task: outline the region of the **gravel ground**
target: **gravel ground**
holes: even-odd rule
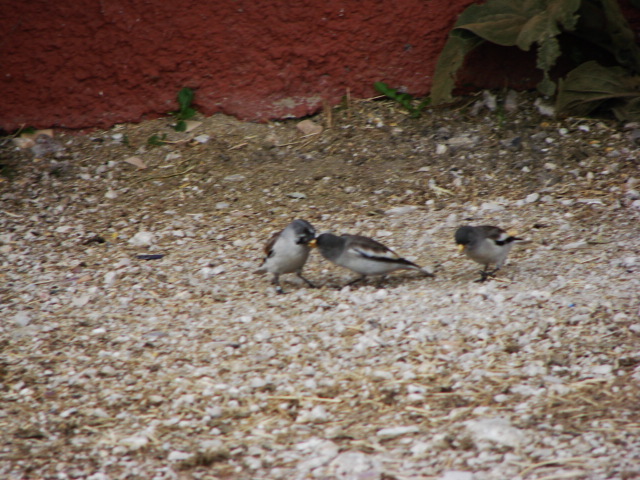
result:
[[[638,125],[574,118],[559,120],[541,115],[529,95],[492,110],[487,94],[411,119],[389,102],[361,101],[309,120],[326,128],[321,134],[304,136],[295,120],[262,125],[242,123],[220,115],[205,119],[190,133],[175,133],[164,119],[78,135],[58,133],[51,145],[19,150],[7,139],[2,140],[0,190],[0,477],[8,479],[66,478],[109,479],[344,479],[371,480],[640,479],[640,217]],[[268,276],[255,274],[268,236],[295,218],[305,218],[321,231],[372,235],[407,258],[437,271],[434,279],[407,272],[341,289],[354,275],[312,254],[304,273],[321,288],[309,289],[293,275],[283,276],[286,295],[275,295]],[[476,284],[478,266],[458,253],[452,238],[457,225],[496,224],[530,240],[513,248],[508,265],[492,280]],[[152,133],[173,143],[148,147]],[[144,260],[140,254],[163,255],[160,259]]]

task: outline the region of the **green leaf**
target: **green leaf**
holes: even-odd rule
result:
[[[596,17],[593,21],[605,22],[606,26],[606,37],[598,44],[612,53],[620,65],[634,72],[640,72],[640,49],[636,41],[636,35],[625,18],[616,0],[598,0],[602,5],[601,10],[595,12]]]
[[[563,31],[575,30],[578,18],[576,14],[582,0],[488,0],[485,4],[469,6],[460,16],[439,57],[434,75],[431,96],[435,104],[451,101],[451,93],[455,85],[455,74],[462,65],[465,56],[485,40],[503,46],[516,46],[522,50],[529,50],[532,45],[538,45],[538,67],[542,69],[545,77],[539,86],[546,92],[555,90],[555,86],[548,76],[548,72],[554,65],[560,54],[558,43],[555,37]]]
[[[179,132],[183,132],[186,131],[187,127],[186,121],[180,120],[174,125],[176,126],[173,127],[175,131]]]
[[[197,112],[196,111],[195,109],[189,107],[185,109],[178,112],[176,116],[178,119],[185,120],[189,119],[195,116]]]
[[[194,97],[194,93],[192,89],[186,87],[181,89],[178,93],[178,101],[180,108],[181,112],[185,110],[191,106]]]
[[[433,104],[445,103],[453,101],[452,92],[455,86],[455,77],[457,72],[463,64],[465,56],[478,46],[485,42],[481,38],[468,32],[461,30],[454,30],[450,35],[448,40],[439,56],[434,73],[430,95]]]
[[[151,146],[160,146],[165,144],[164,140],[166,139],[166,134],[163,134],[160,138],[158,135],[154,134],[147,140],[147,144]]]
[[[620,121],[640,121],[640,76],[630,75],[628,71],[621,67],[605,67],[594,61],[590,61],[583,64],[570,72],[565,79],[560,81],[558,95],[556,101],[556,109],[559,115],[587,116],[599,108],[606,107],[611,109]]]
[[[424,108],[423,103],[417,108],[413,106],[413,96],[407,93],[404,93],[390,87],[383,82],[374,82],[374,88],[386,96],[396,101],[409,111],[411,117],[416,118],[420,116],[422,108]]]
[[[375,82],[374,84],[374,88],[379,92],[389,97],[393,94],[394,90],[389,87],[383,82]]]

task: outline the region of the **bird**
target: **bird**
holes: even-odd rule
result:
[[[302,275],[302,269],[308,258],[310,251],[309,243],[316,237],[316,229],[307,221],[300,219],[296,219],[289,224],[282,230],[274,234],[267,243],[264,249],[266,255],[257,272],[269,272],[274,274],[272,282],[276,287],[276,292],[280,294],[285,293],[279,281],[279,275],[289,273],[295,273],[310,287],[315,288],[315,285]]]
[[[470,226],[466,225],[458,228],[455,233],[454,237],[460,251],[476,262],[484,265],[484,269],[480,271],[481,277],[477,282],[483,282],[490,277],[495,276],[496,272],[501,269],[505,262],[509,253],[515,242],[524,240],[515,236],[509,234],[504,230],[498,227],[489,225],[475,226]],[[488,270],[491,264],[495,265],[494,270]]]
[[[310,246],[318,248],[322,256],[335,264],[347,268],[357,273],[361,276],[349,282],[345,286],[364,280],[368,275],[383,275],[382,280],[386,274],[402,269],[417,270],[427,276],[434,277],[435,275],[412,262],[398,256],[395,252],[384,245],[368,237],[358,235],[344,234],[339,236],[331,233],[323,233],[311,242]]]

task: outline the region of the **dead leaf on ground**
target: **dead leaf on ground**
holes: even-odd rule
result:
[[[184,122],[186,126],[184,132],[189,132],[195,129],[204,123],[200,121],[186,120]]]
[[[302,121],[297,124],[297,128],[305,135],[315,135],[319,134],[323,131],[323,127],[308,119]]]
[[[45,135],[52,138],[54,137],[54,133],[52,129],[45,129],[41,130],[37,130],[29,133],[23,133],[18,137],[12,139],[12,141],[18,148],[25,149],[33,147],[35,143],[36,138],[40,135]]]
[[[136,156],[131,156],[133,157],[129,157],[124,160],[125,162],[135,166],[140,170],[148,168],[147,167],[147,166],[142,159]]]

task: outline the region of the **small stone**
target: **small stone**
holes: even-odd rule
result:
[[[213,418],[218,418],[222,416],[223,412],[222,408],[218,406],[214,406],[207,409],[205,411],[206,414]]]
[[[525,203],[529,204],[530,203],[534,203],[539,200],[540,196],[540,194],[536,192],[529,195],[525,198]]]
[[[115,368],[110,365],[107,365],[100,369],[100,373],[106,376],[114,376],[118,373]]]
[[[31,319],[29,313],[24,311],[17,312],[13,319],[14,323],[21,327],[26,327],[31,321]]]
[[[223,181],[228,182],[240,182],[245,180],[247,178],[243,175],[239,174],[232,174],[234,175],[230,175],[223,178]]]
[[[447,145],[443,144],[437,144],[436,147],[436,154],[441,155],[447,152],[448,148]]]
[[[416,426],[400,426],[398,427],[394,427],[384,428],[378,431],[376,435],[382,439],[390,439],[409,434],[418,433],[420,429]]]
[[[205,267],[199,270],[198,273],[201,276],[206,279],[210,278],[214,276],[222,273],[225,272],[225,268],[222,266],[217,266],[212,268],[210,267]]]
[[[598,365],[591,368],[592,373],[593,373],[597,375],[609,375],[613,372],[613,367],[610,365]]]
[[[249,383],[250,387],[253,389],[260,389],[266,386],[267,384],[266,380],[258,377],[259,378],[253,378]]]
[[[516,111],[518,107],[518,93],[514,90],[509,90],[505,98],[504,103],[504,107],[507,112],[512,113]]]
[[[413,212],[419,207],[413,206],[398,206],[400,207],[395,207],[383,212],[387,215],[401,215]]]
[[[504,446],[516,448],[521,445],[524,439],[524,433],[520,430],[512,426],[507,419],[497,418],[486,418],[488,419],[470,420],[464,423],[472,438],[477,442],[488,442]]]
[[[125,448],[130,451],[135,451],[147,445],[150,441],[144,436],[133,436],[129,437],[125,437],[119,441],[119,445]]]
[[[628,256],[630,257],[626,257],[621,261],[620,265],[625,268],[629,268],[633,267],[638,264],[638,257],[632,256]]]
[[[580,240],[575,242],[574,242],[564,245],[562,248],[566,250],[576,249],[585,247],[588,243],[584,240]]]
[[[312,423],[316,424],[325,423],[329,420],[329,415],[327,412],[325,406],[319,405],[309,411],[305,411],[301,412],[296,420],[297,423]]]
[[[105,274],[104,279],[105,286],[110,287],[114,285],[117,275],[118,274],[114,271],[110,271]]]
[[[629,189],[624,195],[632,200],[636,200],[640,199],[640,194],[637,190]]]
[[[322,126],[317,124],[311,120],[305,119],[300,122],[296,125],[297,129],[301,131],[305,135],[316,135],[322,133],[323,129]]]
[[[203,144],[207,143],[210,139],[210,136],[206,134],[202,134],[197,136],[193,139],[197,142]]]
[[[74,297],[71,300],[72,305],[79,308],[83,307],[89,302],[91,298],[90,295],[82,295],[84,296]]]
[[[134,246],[141,247],[150,246],[155,240],[155,236],[152,232],[144,231],[140,231],[133,236],[133,237],[129,239],[129,243]]]
[[[291,192],[286,195],[290,198],[297,199],[306,199],[307,197],[307,195],[303,193],[299,192]]]
[[[114,199],[118,197],[118,195],[116,191],[112,190],[108,190],[105,194],[105,198],[110,199]]]
[[[541,98],[539,98],[535,100],[534,104],[537,108],[540,114],[546,116],[555,116],[555,110],[554,106],[550,104],[546,104]]]
[[[502,206],[494,202],[485,202],[481,205],[480,210],[482,211],[491,212],[495,212],[504,210],[505,207]]]
[[[171,462],[182,461],[187,459],[191,457],[191,454],[184,452],[176,450],[175,450],[171,452],[170,452],[167,458],[167,460]]]
[[[472,472],[462,471],[445,471],[442,476],[437,479],[440,480],[473,480],[474,476]]]

